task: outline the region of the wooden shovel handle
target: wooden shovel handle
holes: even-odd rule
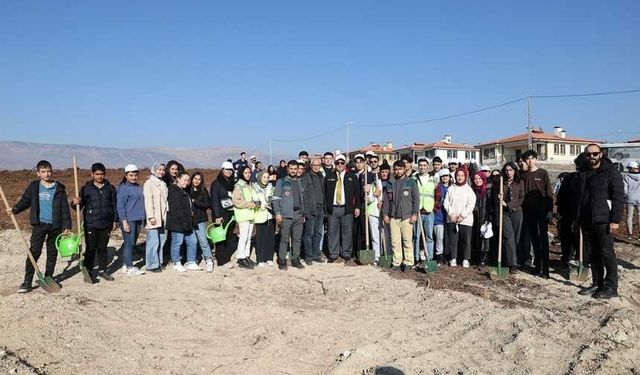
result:
[[[18,224],[14,214],[10,213],[10,217],[16,230],[19,234],[20,239],[27,251],[27,254],[34,268],[40,274],[41,272],[36,261],[33,256],[31,252],[28,244]],[[7,211],[11,210],[10,206],[3,190],[0,185],[0,194],[5,205]]]
[[[499,225],[498,248],[498,262],[500,262],[501,264],[502,258],[502,243],[503,237],[502,239],[503,227],[503,209],[502,204],[500,201],[498,205],[499,207]],[[500,196],[503,197],[501,200],[504,199],[503,194],[504,193],[503,180],[504,180],[502,175],[500,175],[500,187],[499,185]]]
[[[77,169],[77,160],[75,154],[73,157],[73,169],[74,175],[75,193],[75,197],[80,199],[79,190],[78,176]],[[76,227],[78,237],[81,237],[81,226],[80,207],[76,207],[76,223],[77,229]]]

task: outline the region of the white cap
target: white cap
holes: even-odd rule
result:
[[[346,161],[346,157],[342,154],[340,154],[336,156],[335,160],[337,161],[339,160]]]
[[[627,168],[640,168],[640,163],[637,161],[631,161],[627,164]]]
[[[377,155],[372,151],[370,150],[366,152],[365,155],[366,156],[373,156]]]
[[[224,163],[223,161],[221,168],[224,169],[229,169],[233,170],[234,168],[232,163],[227,161],[225,161]]]
[[[447,164],[457,164],[459,163],[458,159],[454,158],[451,159],[450,158]]]
[[[251,155],[250,160],[256,159],[258,158],[254,155]]]
[[[127,164],[124,169],[125,173],[131,172],[135,172],[139,171],[138,167],[134,164]]]
[[[363,154],[359,153],[360,154],[356,154],[354,158],[354,160],[359,158],[364,160],[365,158],[365,156]]]
[[[440,170],[438,176],[440,179],[443,176],[450,175],[450,173],[449,169],[445,168],[444,168]]]
[[[301,165],[305,165],[307,164],[303,161],[305,160],[299,159],[295,161],[298,163],[296,164]]]
[[[481,165],[480,171],[490,171],[490,168],[488,166],[484,165],[482,167]]]
[[[420,156],[417,160],[418,163],[422,161],[427,161],[425,162],[430,163],[429,159],[425,156]]]

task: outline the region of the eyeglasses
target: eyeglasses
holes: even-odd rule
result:
[[[590,156],[595,157],[599,155],[600,155],[601,152],[585,152],[586,156]]]
[[[343,161],[337,161],[336,164],[338,165],[342,165],[346,163]]]

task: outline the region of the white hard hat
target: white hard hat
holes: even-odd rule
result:
[[[627,168],[640,168],[640,163],[637,161],[631,161],[627,164]]]
[[[223,161],[221,168],[224,169],[229,169],[233,170],[234,168],[232,163],[227,161],[225,161],[224,163]]]
[[[354,160],[359,158],[363,160],[365,159],[365,156],[363,154],[359,153],[360,154],[356,154],[354,158]]]
[[[448,164],[459,164],[459,163],[458,159],[454,158],[450,159],[449,158]]]
[[[138,167],[134,164],[127,164],[124,169],[125,173],[131,172],[135,172],[139,171]]]
[[[346,161],[346,159],[344,155],[342,154],[338,154],[340,155],[337,155],[335,160],[337,161],[339,160]]]
[[[450,173],[449,169],[445,168],[444,168],[440,170],[438,176],[440,178],[444,176],[450,175]]]
[[[481,165],[480,171],[490,171],[490,168],[488,166],[484,165],[482,167]]]

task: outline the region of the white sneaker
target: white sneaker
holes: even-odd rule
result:
[[[259,262],[257,265],[257,267],[266,267],[267,265],[267,263],[265,262]]]
[[[187,262],[185,265],[187,270],[192,271],[201,271],[202,269],[202,268],[198,266],[195,262]]]
[[[468,260],[464,259],[466,260],[463,260],[463,262],[462,267],[465,268],[469,268],[470,264]]]
[[[209,273],[213,272],[214,264],[212,260],[210,259],[206,261],[206,271]]]
[[[187,270],[179,261],[177,264],[176,262],[173,266],[174,271],[179,272],[186,272]]]
[[[121,268],[121,273],[126,274],[128,273],[128,269],[126,265],[123,265],[122,270]]]
[[[457,266],[457,262],[456,259],[452,259],[451,261],[450,259],[449,266],[451,267],[455,267]]]
[[[132,267],[127,269],[127,276],[137,276],[145,274],[145,271],[143,271],[139,269],[136,267]]]
[[[270,260],[266,262],[266,265],[269,266],[273,266],[274,264],[274,262]]]

